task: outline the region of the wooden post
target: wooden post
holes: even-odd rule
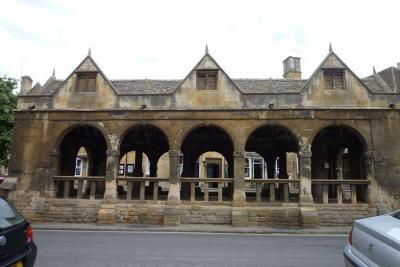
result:
[[[63,197],[65,198],[69,198],[70,186],[71,182],[69,180],[65,180],[67,181],[64,181],[64,195]]]
[[[153,199],[154,201],[158,201],[158,182],[153,182]]]
[[[127,193],[126,200],[131,200],[132,196],[133,182],[128,181],[127,184]]]
[[[78,180],[77,196],[78,199],[81,199],[82,197],[83,184],[83,180]]]
[[[256,183],[256,201],[257,203],[261,202],[261,185],[260,183]]]
[[[269,185],[270,195],[270,202],[275,202],[275,185],[274,183],[270,183]]]
[[[90,192],[90,199],[95,199],[96,187],[96,181],[91,181]]]
[[[330,185],[326,184],[321,185],[323,186],[323,204],[328,204],[328,186]]]
[[[191,182],[191,189],[190,198],[191,202],[194,202],[195,200],[195,182]]]
[[[283,184],[284,188],[284,202],[288,203],[289,201],[289,188],[288,183],[284,183],[286,184]]]
[[[357,204],[357,198],[356,185],[352,184],[351,187],[351,203],[353,204]]]
[[[140,200],[143,201],[145,200],[145,182],[141,181],[143,182],[140,182]]]
[[[342,204],[343,195],[342,184],[338,184],[337,187],[337,202],[338,204]]]

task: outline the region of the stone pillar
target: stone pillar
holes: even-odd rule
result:
[[[236,151],[233,153],[234,159],[234,188],[232,208],[232,226],[248,226],[248,213],[246,201],[245,186],[245,155],[244,151]]]
[[[298,157],[299,155],[300,183],[300,203],[301,223],[303,227],[310,228],[318,227],[319,223],[319,216],[316,208],[314,204],[311,189],[311,167],[312,163],[311,162],[312,153],[310,148],[305,148],[300,151]]]
[[[180,201],[180,162],[182,155],[181,151],[177,150],[169,150],[169,167],[170,171],[169,178],[169,188],[167,204],[164,211],[164,225],[180,225],[180,207],[179,209]]]
[[[379,208],[379,203],[377,203],[377,184],[375,178],[375,155],[374,151],[369,151],[364,154],[365,171],[366,177],[366,179],[371,183],[369,183],[367,191],[367,199],[369,206],[369,216],[373,216],[377,215]]]
[[[116,177],[118,176],[119,160],[119,150],[106,150],[107,160],[106,169],[105,190],[104,197],[101,205],[98,212],[98,224],[113,224],[115,220],[116,210],[117,186]]]
[[[150,177],[157,177],[157,172],[158,168],[157,165],[159,158],[160,157],[150,157],[149,159],[150,167],[149,165],[150,173]]]
[[[143,177],[143,152],[139,149],[135,151],[135,166],[133,176],[136,177]]]
[[[112,201],[113,203],[116,199],[117,195],[117,185],[116,178],[118,177],[119,159],[119,151],[117,150],[108,150],[106,151],[107,157],[106,174],[105,189],[104,200]]]
[[[300,181],[300,202],[307,203],[307,202],[312,203],[313,203],[313,199],[311,189],[311,157],[312,155],[311,150],[301,150],[298,155],[299,159]]]
[[[279,174],[278,178],[281,179],[288,179],[287,168],[287,157],[286,152],[284,152],[279,155]]]
[[[53,177],[57,175],[57,171],[59,159],[59,154],[57,150],[54,149],[49,151],[49,171],[48,178],[46,183],[45,196],[48,197],[56,197],[57,192],[58,188],[58,184],[56,185],[53,179]]]

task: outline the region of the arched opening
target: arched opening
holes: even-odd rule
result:
[[[246,143],[245,150],[245,168],[246,190],[246,198],[251,201],[256,199],[256,184],[261,182],[254,180],[265,179],[293,179],[298,180],[299,171],[297,154],[299,149],[297,140],[294,134],[288,129],[279,125],[266,125],[255,130],[249,137]],[[265,183],[261,183],[260,199],[271,199],[271,193],[278,200],[294,200],[298,199],[299,187],[298,183],[289,183],[283,184],[277,183],[271,184]],[[283,188],[288,185],[287,191]]]
[[[363,156],[365,149],[365,142],[359,133],[349,127],[343,126],[328,126],[319,131],[312,143],[312,179],[341,180],[361,180],[365,179],[365,169]],[[338,185],[343,193],[343,201],[350,201],[351,197],[351,188],[350,184],[335,185],[333,184],[326,185],[314,184],[312,189],[314,200],[318,201],[322,201],[324,186],[326,186],[329,201],[337,201],[337,197]],[[357,187],[357,197],[359,201],[365,200],[365,186],[361,185]]]
[[[74,128],[65,135],[60,143],[59,149],[60,153],[59,162],[59,167],[56,173],[61,176],[74,176],[78,177],[97,176],[105,176],[106,170],[106,155],[107,145],[104,137],[99,130],[91,126],[86,125]],[[72,185],[70,185],[69,193],[66,197],[74,197],[78,195],[78,190],[82,190],[79,195],[83,197],[89,197],[90,186],[86,179],[83,183],[83,187],[78,189],[78,180],[74,180]],[[104,182],[96,181],[95,186],[94,197],[101,198],[104,193],[105,187]],[[56,195],[62,197],[66,183],[66,181],[56,188],[58,188]]]
[[[163,155],[163,167],[170,164],[168,155],[169,147],[168,139],[162,131],[156,127],[151,125],[139,125],[128,130],[123,139],[120,146],[120,163],[118,173],[119,177],[118,182],[118,196],[121,198],[126,198],[127,194],[131,194],[128,199],[135,199],[139,198],[141,182],[141,178],[148,177],[159,177],[159,160]],[[152,199],[155,184],[157,184],[158,195],[161,199],[167,196],[167,191],[168,187],[163,183],[156,183],[152,181],[143,182],[144,183],[145,199]],[[123,178],[132,178],[132,189],[128,189],[128,179]],[[167,178],[167,176],[162,178]]]
[[[217,197],[218,192],[212,193],[219,190],[222,194],[221,195],[224,199],[229,200],[232,198],[233,188],[233,182],[219,182],[218,179],[233,178],[233,154],[234,148],[233,143],[229,135],[222,129],[212,126],[203,126],[193,130],[187,135],[182,144],[181,150],[183,154],[182,169],[181,175],[183,182],[185,178],[198,178],[198,182],[186,183],[182,182],[181,187],[181,199],[184,200],[190,197],[195,198],[201,198],[213,200],[213,197]]]

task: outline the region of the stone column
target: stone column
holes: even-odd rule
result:
[[[287,168],[287,157],[286,152],[282,152],[284,153],[279,154],[279,173],[278,178],[281,179],[288,179]]]
[[[180,162],[182,155],[181,151],[177,150],[170,150],[169,153],[169,188],[167,204],[165,208],[164,215],[164,225],[180,225],[180,207],[179,209],[180,201]]]
[[[116,179],[118,175],[119,161],[119,151],[117,150],[108,150],[106,151],[107,157],[106,174],[105,189],[104,199],[107,203],[107,201],[111,202],[115,202],[117,195],[117,184]]]
[[[234,159],[234,188],[232,208],[232,226],[248,226],[248,213],[246,201],[245,188],[245,155],[244,151],[236,151],[233,153]]]
[[[116,212],[117,186],[116,177],[118,176],[119,158],[119,150],[106,150],[107,159],[106,172],[105,191],[103,200],[98,212],[98,224],[113,224],[115,220]]]
[[[53,177],[57,175],[57,171],[59,159],[59,154],[57,150],[53,149],[49,151],[49,171],[48,178],[46,184],[45,195],[48,197],[56,197],[57,192],[58,188],[58,184],[55,184]]]
[[[300,182],[300,202],[307,203],[307,202],[312,203],[313,203],[313,199],[311,189],[311,159],[312,155],[311,150],[301,150],[298,155],[299,159]]]
[[[367,199],[369,206],[369,213],[372,217],[373,216],[377,215],[378,210],[377,195],[377,184],[375,178],[375,155],[374,151],[369,151],[364,154],[365,171],[366,177],[366,179],[371,183],[369,183],[367,191]]]
[[[312,164],[311,159],[312,155],[310,147],[306,147],[308,148],[303,149],[299,152],[300,182],[300,205],[301,223],[303,227],[308,228],[313,228],[318,227],[319,223],[319,216],[316,208],[314,204],[311,189],[311,168]]]
[[[150,177],[157,177],[157,172],[158,168],[157,164],[159,159],[159,157],[150,157],[149,159],[150,167],[149,165],[150,173]]]
[[[139,149],[135,151],[135,163],[133,176],[136,177],[143,177],[143,152]]]

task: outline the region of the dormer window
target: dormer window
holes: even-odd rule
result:
[[[345,89],[345,73],[344,69],[324,69],[323,72],[325,89],[330,90],[341,90]]]
[[[97,73],[95,72],[80,72],[82,73],[77,73],[76,92],[95,92],[96,90],[96,81]]]
[[[198,70],[197,73],[197,89],[200,90],[216,90],[217,88],[218,70]]]

